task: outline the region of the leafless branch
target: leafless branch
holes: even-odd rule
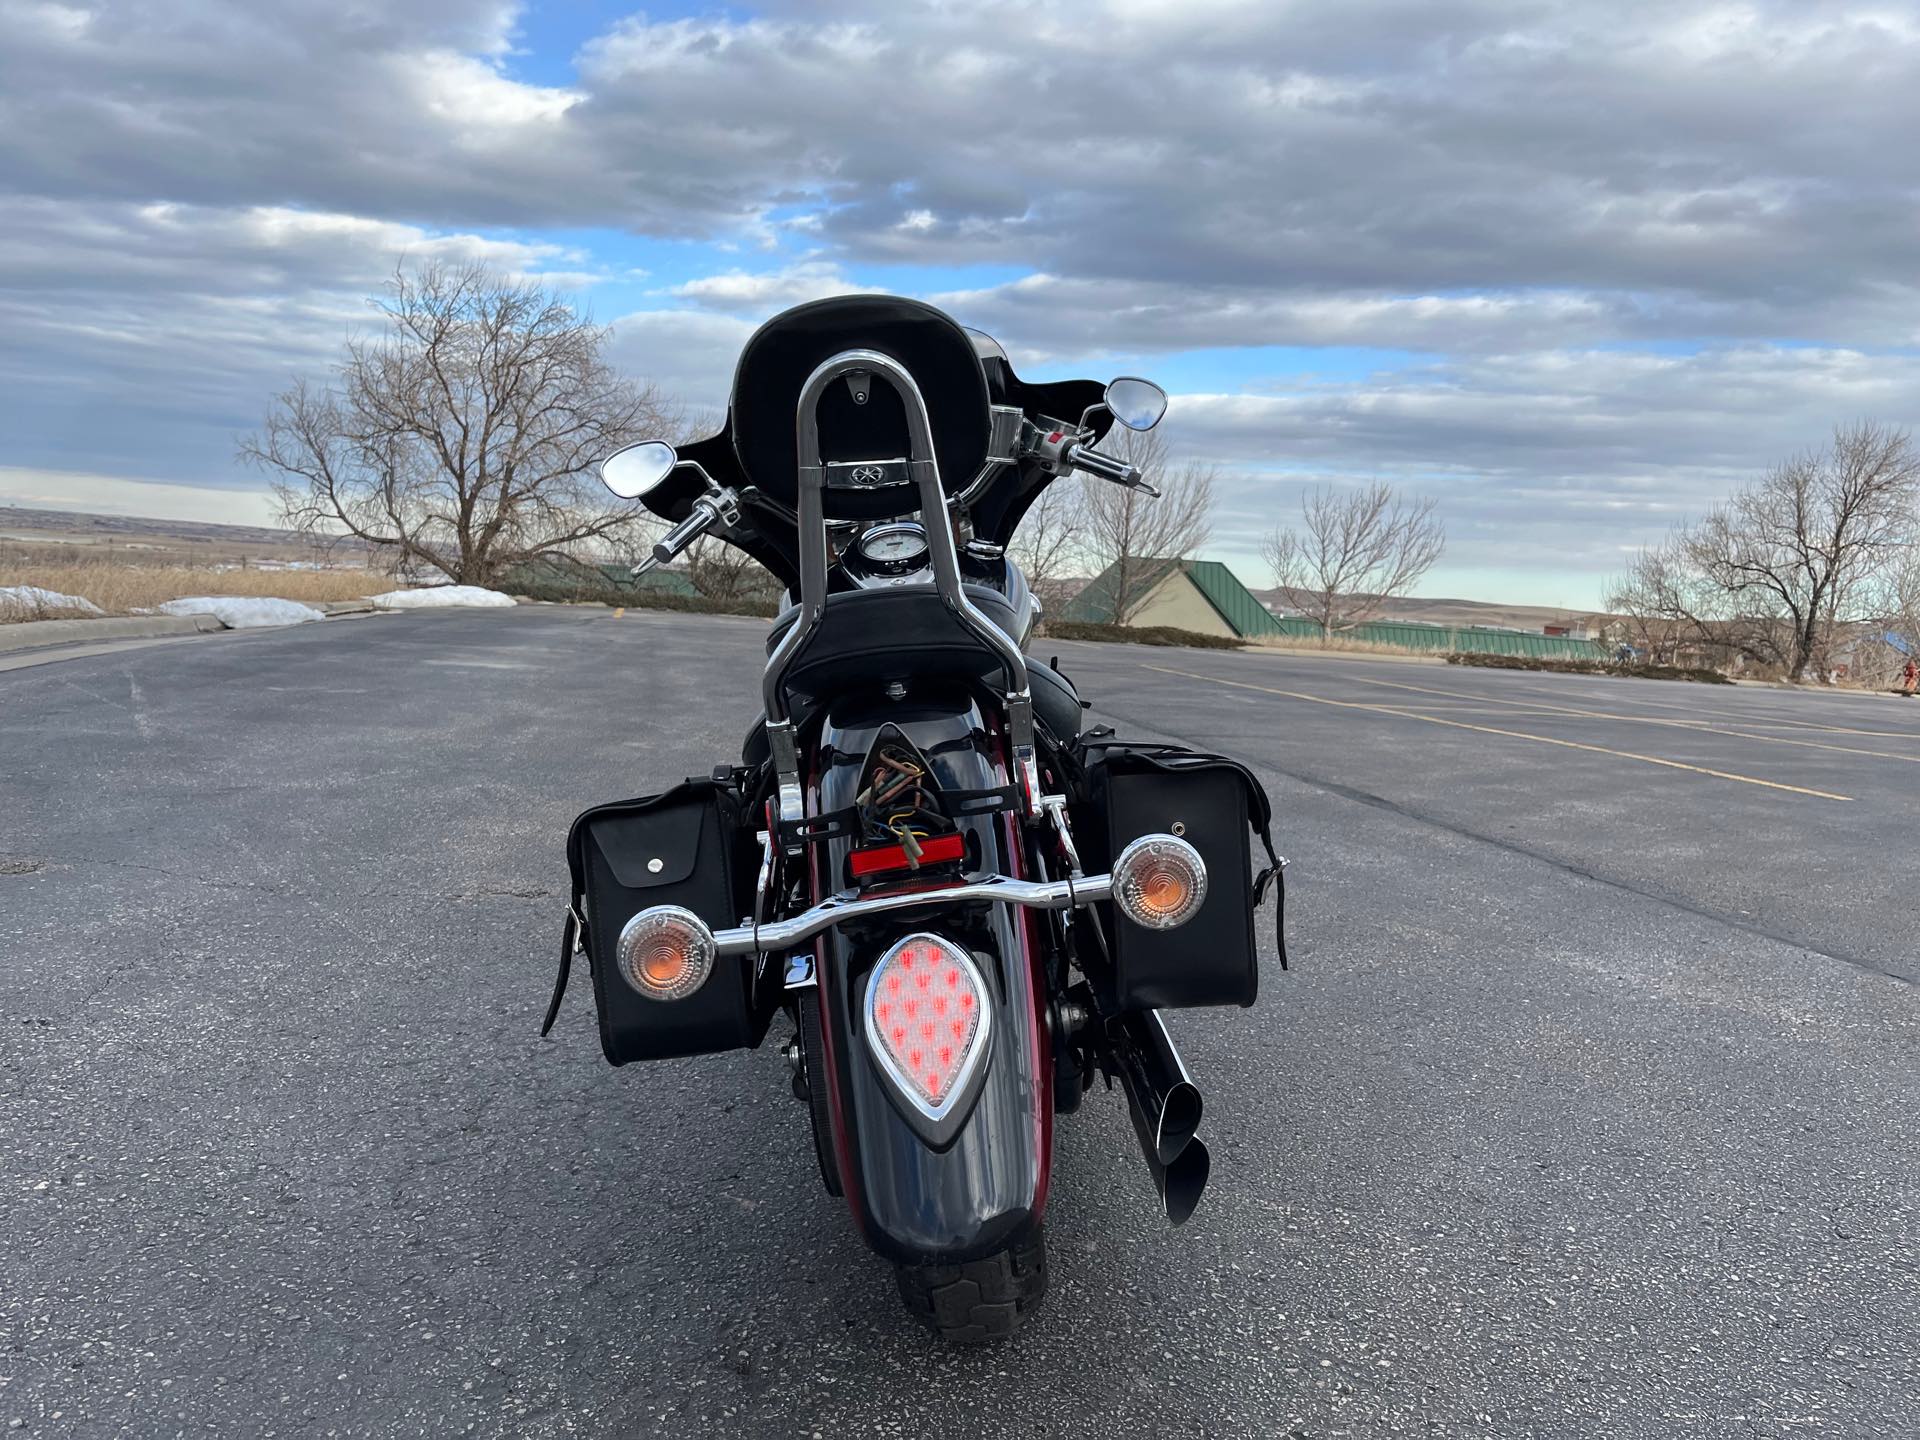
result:
[[[515,566],[546,553],[609,543],[635,520],[637,507],[607,495],[592,471],[598,461],[625,443],[674,432],[676,416],[656,390],[618,376],[599,356],[606,334],[550,291],[497,277],[480,266],[431,264],[415,272],[399,271],[377,308],[382,324],[376,337],[348,340],[334,385],[320,389],[303,380],[277,398],[261,431],[241,443],[241,456],[273,473],[286,524],[309,534],[346,533],[394,556],[397,567],[438,570],[459,583],[491,584]]]
[[[1068,600],[1063,583],[1081,562],[1080,552],[1086,529],[1085,506],[1081,486],[1061,481],[1043,489],[1020,520],[1009,548],[1011,557],[1019,564],[1035,593],[1048,609],[1056,609]]]
[[[1159,581],[1162,571],[1158,562],[1188,558],[1210,537],[1216,468],[1191,462],[1174,469],[1159,431],[1139,432],[1117,428],[1100,446],[1138,468],[1147,481],[1162,493],[1158,497],[1093,478],[1082,482],[1080,550],[1093,573],[1111,575],[1108,622],[1125,624],[1137,613]]]
[[[1676,624],[1798,680],[1823,670],[1837,640],[1888,614],[1888,587],[1911,556],[1920,530],[1920,458],[1905,431],[1866,422],[1837,428],[1827,448],[1795,457],[1732,496],[1658,552],[1668,580],[1660,609]],[[1645,601],[1645,556],[1618,598]]]
[[[1303,495],[1301,525],[1275,528],[1262,542],[1262,553],[1287,604],[1313,618],[1326,637],[1378,617],[1388,600],[1406,595],[1437,561],[1444,547],[1444,533],[1433,498],[1404,498],[1383,481],[1357,489],[1316,488]]]

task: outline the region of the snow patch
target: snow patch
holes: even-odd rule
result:
[[[177,616],[206,614],[213,616],[231,629],[268,627],[302,623],[324,619],[325,611],[288,599],[266,597],[204,596],[177,599],[165,602],[156,608],[159,613]]]
[[[103,615],[104,611],[88,599],[30,585],[0,587],[0,614],[17,611],[30,615],[40,611],[69,611],[92,615]]]
[[[511,607],[516,603],[509,595],[480,587],[464,585],[440,585],[419,589],[397,591],[371,597],[371,604],[379,609],[390,610],[451,607]]]

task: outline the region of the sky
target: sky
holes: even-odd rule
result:
[[[1176,454],[1222,468],[1212,554],[1263,585],[1257,542],[1315,487],[1383,479],[1438,500],[1449,546],[1425,593],[1589,608],[1629,554],[1749,478],[1857,417],[1909,425],[1920,402],[1920,5],[1479,0],[877,1],[632,7],[600,0],[168,0],[164,3],[0,3],[0,501],[262,524],[271,508],[235,445],[296,376],[322,377],[396,264],[473,258],[564,291],[610,329],[617,362],[702,411],[723,407],[733,359],[755,324],[788,305],[828,294],[881,289],[924,297],[999,337],[1031,377],[1152,375],[1174,394],[1166,431]]]

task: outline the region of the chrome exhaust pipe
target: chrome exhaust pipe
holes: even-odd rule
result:
[[[1113,1025],[1113,1055],[1130,1097],[1138,1096],[1137,1112],[1151,1122],[1142,1135],[1142,1144],[1158,1165],[1170,1165],[1193,1139],[1202,1117],[1203,1099],[1172,1042],[1158,1011],[1124,1012]]]
[[[1210,1153],[1196,1133],[1203,1109],[1202,1095],[1189,1076],[1156,1011],[1123,1014],[1109,1029],[1110,1049],[1140,1147],[1170,1223],[1177,1227],[1190,1218],[1199,1204],[1210,1174]]]

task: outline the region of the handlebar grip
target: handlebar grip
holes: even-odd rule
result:
[[[1074,446],[1067,457],[1071,466],[1122,485],[1139,486],[1141,478],[1140,471],[1122,460],[1091,449],[1083,444]]]
[[[693,512],[653,546],[653,554],[657,563],[666,564],[672,560],[711,525],[716,517],[713,509],[697,501]]]

